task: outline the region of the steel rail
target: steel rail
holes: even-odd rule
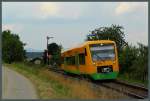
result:
[[[124,82],[116,80],[108,82],[92,82],[98,85],[104,86],[104,87],[112,89],[125,94],[129,96],[134,98],[143,99],[148,98],[148,89],[142,86],[136,85],[135,86],[132,84],[131,84]]]
[[[147,94],[143,94],[145,95],[141,94],[138,94],[134,92],[129,91],[124,89],[125,90],[121,89],[117,89],[119,88],[113,86],[109,86],[108,82],[107,84],[101,83],[103,84],[98,84],[103,86],[105,86],[103,87],[109,88],[114,90],[125,94],[133,98],[144,99],[148,97],[148,91]],[[132,85],[132,87],[133,87],[133,86]]]

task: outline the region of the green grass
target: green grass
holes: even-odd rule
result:
[[[22,74],[31,80],[36,86],[39,98],[64,98],[69,96],[68,91],[69,89],[65,86],[64,86],[59,82],[57,80],[49,79],[47,75],[43,75],[41,72],[46,69],[46,66],[36,65],[29,64],[19,63],[12,63],[14,64],[9,65],[11,64],[5,64],[5,66],[15,70],[16,71]],[[46,93],[49,93],[47,88],[51,89],[52,94],[50,96]]]
[[[37,93],[40,99],[117,99],[126,98],[126,96],[115,91],[101,87],[98,89],[93,89],[92,84],[85,81],[77,80],[69,78],[66,77],[62,75],[48,70],[47,67],[48,66],[40,65],[35,65],[27,63],[14,63],[12,64],[5,64],[5,66],[14,70],[22,74],[31,80],[35,86],[37,91]]]

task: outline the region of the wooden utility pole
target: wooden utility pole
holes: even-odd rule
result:
[[[47,62],[49,66],[49,59],[48,46],[48,42],[50,38],[54,38],[55,37],[51,37],[47,36],[46,39],[47,37]]]

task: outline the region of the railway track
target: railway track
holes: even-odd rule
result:
[[[131,96],[135,96],[137,98],[142,98],[140,99],[148,98],[148,88],[142,87],[144,86],[135,85],[124,82],[116,80],[115,83],[125,86],[129,88],[130,93],[127,93],[131,95]]]
[[[129,84],[125,82],[121,82],[117,80],[116,81],[112,81],[108,82],[109,81],[105,82],[97,82],[94,84],[99,85],[106,87],[107,88],[108,88],[118,91],[118,92],[123,93],[133,98],[143,99],[148,98],[148,89],[140,86],[136,85]]]
[[[93,81],[85,79],[83,80],[85,80],[89,82],[90,82],[96,86],[101,86],[117,91],[121,93],[125,93],[123,94],[130,96],[128,97],[142,99],[148,98],[148,89],[142,86],[130,84],[122,81],[117,80],[111,81],[104,81],[106,80],[100,81]],[[58,73],[62,73],[61,74],[66,76],[66,75],[63,70],[61,70],[57,68],[48,68],[51,70]],[[79,79],[81,80],[81,76],[69,76],[70,78],[74,78]]]

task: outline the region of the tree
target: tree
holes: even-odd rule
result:
[[[140,43],[138,43],[138,47],[137,47],[130,45],[129,45],[123,49],[123,50],[120,54],[119,60],[120,64],[120,74],[127,74],[128,76],[128,78],[143,81],[143,82],[147,80],[148,80],[148,47]]]
[[[52,43],[48,45],[48,53],[52,56],[50,60],[50,64],[53,64],[51,65],[55,64],[60,65],[61,63],[61,46],[56,44],[57,43]]]
[[[137,55],[138,52],[136,47],[131,45],[129,45],[125,47],[124,48],[120,53],[119,57],[119,61],[120,67],[119,65],[120,69],[120,73],[131,72],[131,66],[133,65],[133,61],[136,59]]]
[[[131,67],[133,74],[132,76],[136,79],[139,79],[144,82],[146,80],[148,80],[148,47],[140,43],[138,43],[139,48],[138,46],[137,51],[138,51],[136,57],[137,58],[133,61],[133,65]]]
[[[86,40],[111,40],[116,42],[117,46],[119,52],[122,50],[125,45],[127,45],[127,42],[125,40],[125,35],[123,31],[122,32],[123,27],[118,25],[112,25],[109,27],[101,27],[96,29],[92,31],[91,32],[89,35],[88,34]]]
[[[2,32],[2,58],[4,62],[10,63],[16,61],[22,61],[24,59],[25,55],[24,47],[23,47],[24,45],[22,41],[21,43],[19,36],[17,34],[13,34],[10,30],[6,30]]]

